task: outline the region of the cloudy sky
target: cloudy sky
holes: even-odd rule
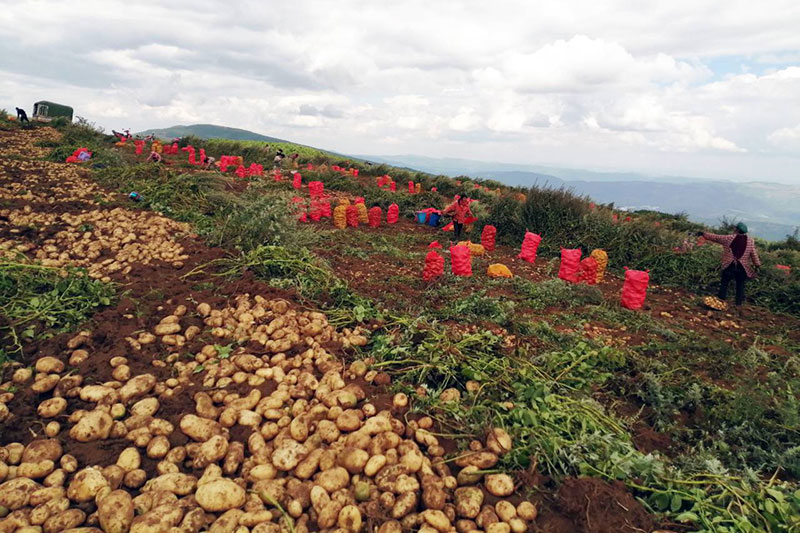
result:
[[[77,113],[108,128],[137,130],[181,124],[210,123],[239,127],[328,149],[357,154],[410,154],[666,174],[778,181],[800,184],[800,3],[796,0],[673,0],[666,2],[615,0],[519,0],[471,1],[295,0],[290,2],[183,0],[159,2],[0,0],[0,109],[23,105],[30,111],[35,100],[48,99],[73,105]]]

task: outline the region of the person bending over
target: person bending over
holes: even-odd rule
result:
[[[16,107],[17,118],[20,123],[25,122],[29,122],[29,120],[25,111],[26,110]]]
[[[469,202],[466,196],[461,196],[444,210],[442,214],[452,214],[453,218],[454,234],[455,241],[458,242],[461,236],[465,222],[468,217],[473,217],[469,207]]]

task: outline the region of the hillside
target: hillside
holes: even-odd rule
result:
[[[497,180],[507,185],[526,187],[534,186],[567,187],[600,203],[612,203],[620,208],[633,210],[648,209],[672,214],[685,213],[691,220],[717,226],[723,219],[745,221],[754,235],[767,240],[783,240],[800,226],[800,187],[785,184],[761,182],[738,183],[715,180],[667,176],[655,177],[632,173],[599,173],[590,171],[493,163],[458,159],[440,159],[415,156],[380,156],[372,160],[410,166],[424,171],[454,176],[463,175]]]
[[[201,140],[152,164],[134,147],[81,125],[23,127],[0,119],[0,511],[0,530],[66,531],[221,531],[306,533],[323,529],[371,533],[451,531],[580,533],[619,532],[788,532],[800,528],[800,252],[793,241],[761,251],[764,267],[747,288],[749,302],[739,311],[711,311],[702,300],[717,284],[720,248],[685,237],[701,226],[659,213],[625,214],[559,190],[512,188],[486,180],[448,178],[361,163],[304,147],[295,168],[271,168],[273,154],[257,143]],[[443,207],[456,194],[470,195],[477,220],[463,235],[472,244],[448,247],[454,236],[442,226],[415,222],[419,209]],[[189,152],[202,148],[208,155],[242,155],[242,164],[209,171],[189,162]],[[621,305],[627,267],[649,270],[649,287]],[[561,249],[574,249],[599,259],[574,266]],[[93,152],[88,162],[64,163],[83,146]],[[494,277],[497,263],[506,266],[513,277]],[[544,237],[536,247],[526,228]]]
[[[196,124],[187,126],[179,125],[158,129],[150,129],[137,133],[139,136],[154,135],[159,138],[167,139],[190,136],[191,135],[203,139],[222,139],[238,141],[289,142],[284,140],[259,134],[254,132],[242,129],[209,124]]]

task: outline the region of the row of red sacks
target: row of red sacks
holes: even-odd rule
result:
[[[332,214],[332,207],[330,201],[325,201],[316,198],[312,198],[308,209],[306,209],[305,201],[299,197],[293,197],[292,202],[299,211],[298,220],[302,222],[312,221],[317,222],[324,218],[331,218]],[[360,221],[358,209],[357,205],[365,203],[363,198],[357,198],[354,204],[347,207],[346,214],[347,225],[353,227],[358,227]],[[381,207],[376,206],[371,208],[367,211],[369,227],[379,227],[383,215]],[[396,224],[399,220],[399,205],[392,203],[387,210],[386,222],[389,224]]]

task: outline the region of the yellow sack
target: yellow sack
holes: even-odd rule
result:
[[[364,203],[355,204],[358,211],[358,215],[359,223],[365,224],[369,224],[368,211]]]
[[[343,198],[339,198],[337,202],[337,206],[344,206],[346,207],[350,205],[350,203],[349,199],[342,197]]]
[[[416,194],[420,194],[421,192],[421,183],[416,183],[415,188],[415,192]]]
[[[597,264],[596,279],[598,283],[603,281],[605,272],[608,262],[608,258],[607,254],[604,250],[600,249],[596,249],[591,252],[590,257],[594,258]]]
[[[490,264],[487,269],[487,273],[488,277],[495,278],[511,278],[514,276],[509,269],[505,265],[501,264]]]
[[[457,244],[463,246],[469,246],[471,256],[481,256],[485,255],[486,251],[483,245],[473,243],[469,241],[462,241]]]
[[[346,216],[347,206],[339,204],[334,210],[333,213],[333,221],[336,228],[341,229],[345,229],[347,225]]]

